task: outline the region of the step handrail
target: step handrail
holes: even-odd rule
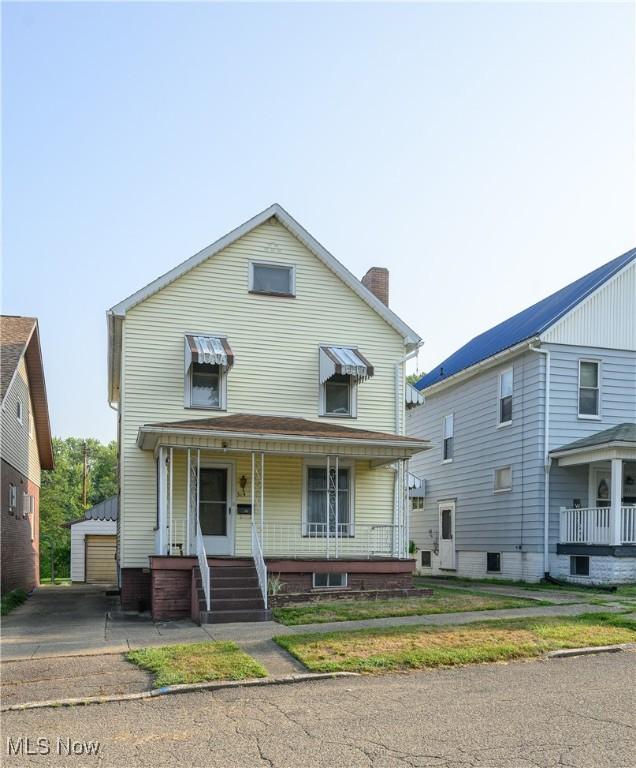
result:
[[[262,546],[256,529],[256,525],[252,521],[252,555],[254,562],[263,599],[264,609],[267,610],[268,606],[268,588],[267,569],[264,558]]]
[[[206,610],[210,612],[210,570],[205,549],[203,538],[200,527],[199,521],[197,516],[196,521],[196,551],[206,604]]]

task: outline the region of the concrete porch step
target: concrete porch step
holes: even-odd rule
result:
[[[209,624],[241,622],[249,622],[270,621],[272,617],[271,609],[266,610],[262,609],[231,610],[217,611],[202,611],[200,615],[200,624]]]

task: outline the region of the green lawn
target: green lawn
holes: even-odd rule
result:
[[[592,587],[574,584],[555,584],[548,582],[531,583],[527,582],[496,578],[473,579],[448,575],[441,577],[414,577],[414,583],[418,586],[430,586],[430,581],[439,578],[462,586],[478,588],[480,584],[487,585],[511,586],[531,591],[557,591],[583,593],[590,595],[620,595],[626,597],[636,597],[636,583],[619,585],[614,593],[600,589],[596,590]]]
[[[234,642],[205,642],[201,643],[176,645],[153,648],[146,648],[126,653],[126,659],[142,668],[155,674],[154,686],[158,688],[169,685],[219,680],[237,680],[266,677],[268,672],[249,655],[240,650]]]
[[[24,590],[18,589],[10,592],[4,595],[0,598],[0,615],[4,616],[11,612],[15,608],[24,602],[27,598],[27,594]]]
[[[312,672],[350,671],[355,672],[376,673],[471,663],[503,661],[539,656],[551,650],[603,645],[636,641],[636,623],[616,614],[589,614],[578,617],[548,617],[482,622],[454,626],[416,627],[406,626],[391,628],[281,636],[275,638],[276,642],[294,656]]]
[[[302,603],[273,609],[274,619],[286,625],[294,625],[368,619],[375,618],[434,614],[454,612],[526,607],[552,604],[547,601],[530,600],[440,587],[434,588],[432,597],[395,598],[380,600],[341,600],[330,602]]]

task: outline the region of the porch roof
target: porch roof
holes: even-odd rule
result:
[[[171,442],[187,446],[252,450],[263,450],[266,443],[280,451],[283,446],[291,450],[296,443],[295,453],[311,445],[323,453],[330,452],[339,446],[351,449],[363,449],[362,454],[404,458],[432,447],[429,441],[406,436],[368,430],[325,422],[316,422],[302,418],[248,414],[234,414],[225,416],[145,425],[139,428],[137,441],[140,448],[153,450],[160,442]]]
[[[636,424],[627,422],[593,434],[567,444],[551,451],[551,457],[559,459],[559,465],[588,463],[594,461],[615,458],[636,459]]]

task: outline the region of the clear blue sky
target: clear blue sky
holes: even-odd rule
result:
[[[359,277],[373,264],[391,268],[391,306],[426,339],[419,365],[425,371],[472,336],[636,244],[634,225],[634,5],[628,4],[284,4],[21,3],[3,6],[3,312],[39,316],[54,434],[114,438],[116,417],[106,404],[106,309],[271,203],[278,201]]]

